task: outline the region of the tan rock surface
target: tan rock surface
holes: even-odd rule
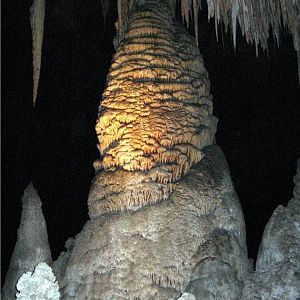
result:
[[[178,298],[191,282],[199,278],[199,266],[211,260],[214,264],[227,265],[226,274],[235,280],[229,287],[233,284],[237,287],[247,274],[248,268],[244,222],[240,206],[232,184],[224,156],[217,146],[210,146],[204,149],[205,157],[199,164],[191,168],[190,173],[174,185],[174,190],[169,199],[134,212],[130,211],[101,216],[88,222],[81,233],[77,237],[61,283],[63,299],[165,299]],[[237,296],[241,290],[237,289]]]

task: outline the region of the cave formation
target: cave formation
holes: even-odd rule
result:
[[[229,176],[225,160],[214,142],[216,119],[212,114],[212,98],[209,92],[209,81],[195,40],[182,29],[174,25],[172,20],[174,13],[164,1],[119,1],[118,35],[115,41],[117,51],[109,73],[96,127],[99,143],[98,147],[102,158],[94,163],[96,176],[92,184],[88,201],[91,220],[68,249],[53,265],[59,279],[62,294],[64,299],[107,299],[111,297],[121,297],[131,299],[165,299],[179,296],[184,291],[193,292],[198,300],[206,294],[209,299],[216,291],[230,299],[247,298],[252,292],[251,283],[244,292],[240,287],[247,279],[252,270],[247,258],[243,216]],[[278,13],[276,6],[264,6],[274,9],[273,19],[261,18],[257,21],[263,30],[257,37],[252,25],[255,8],[252,1],[244,2],[241,10],[237,0],[232,7],[223,7],[220,15],[220,2],[208,2],[209,16],[227,23],[224,12],[231,11],[234,45],[237,19],[242,26],[242,31],[248,40],[266,46],[269,22],[273,27],[275,35],[278,39]],[[297,51],[297,29],[293,21],[295,11],[288,5],[282,16],[286,25],[294,33],[295,47]],[[183,18],[188,24],[192,1],[181,1]],[[207,288],[203,282],[203,269],[211,277],[212,287]],[[214,267],[226,284],[218,290],[219,279],[214,272]],[[199,2],[194,1],[194,15],[198,14]],[[34,88],[36,92],[39,75],[34,74]],[[148,258],[153,264],[145,263]],[[101,254],[96,253],[105,248]]]

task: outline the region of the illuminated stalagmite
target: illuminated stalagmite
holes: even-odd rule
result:
[[[107,80],[107,85],[99,110],[99,118],[96,125],[101,159],[95,162],[96,175],[91,187],[88,201],[91,220],[86,223],[85,227],[54,265],[63,299],[176,299],[186,292],[194,295],[196,299],[241,299],[243,285],[251,274],[251,267],[247,257],[244,220],[240,205],[232,184],[224,155],[213,142],[216,129],[216,119],[212,114],[212,98],[209,92],[209,81],[196,42],[184,29],[173,21],[175,1],[146,0],[142,1],[118,1],[118,34],[115,40],[116,53]],[[274,35],[279,33],[280,9],[268,1],[264,2],[258,11],[255,0],[244,1],[209,1],[209,17],[216,16],[216,24],[220,20],[231,24],[234,35],[238,21],[247,40],[266,46],[269,25],[274,26]],[[182,16],[188,23],[192,3],[196,16],[200,1],[181,1]],[[291,4],[283,14],[285,24],[289,26],[294,22],[295,12],[290,13]],[[269,10],[274,13],[263,19],[257,13]]]
[[[120,1],[118,3],[118,34],[115,40],[117,51],[109,73],[107,85],[99,111],[99,117],[96,127],[99,143],[98,148],[103,158],[94,164],[96,172],[106,171],[97,175],[92,185],[89,200],[90,217],[94,218],[104,213],[127,210],[135,210],[145,205],[159,202],[168,198],[172,190],[172,185],[188,172],[191,167],[202,159],[202,148],[212,143],[216,129],[216,119],[212,114],[212,98],[209,92],[209,81],[196,43],[183,29],[173,24],[171,11],[175,14],[176,1]],[[236,42],[236,33],[237,21],[241,26],[242,32],[248,41],[266,48],[269,34],[269,27],[272,26],[275,38],[279,41],[281,14],[285,25],[293,32],[295,49],[299,48],[299,39],[296,2],[264,1],[259,5],[253,0],[237,1],[207,1],[209,18],[215,16],[216,26],[222,20],[227,28],[230,23],[233,34],[234,46]],[[197,0],[191,1],[181,0],[181,16],[189,25],[191,11],[193,11],[195,32],[198,33],[198,11],[201,2]]]
[[[172,13],[167,1],[148,0],[142,5],[133,7],[126,23],[118,22],[119,34],[115,41],[117,47],[100,108],[96,129],[99,139],[99,149],[104,159],[95,163],[96,176],[92,184],[88,201],[91,220],[87,222],[83,230],[76,238],[74,244],[55,264],[56,276],[60,282],[62,299],[165,299],[178,298],[187,288],[191,289],[201,281],[203,268],[209,271],[209,278],[213,278],[211,286],[203,288],[202,292],[210,300],[216,293],[225,295],[227,299],[238,299],[241,292],[240,287],[249,270],[246,247],[244,221],[239,202],[233,187],[223,153],[213,142],[216,129],[216,119],[212,114],[212,98],[209,92],[209,81],[195,39],[189,36],[183,27],[173,21]],[[123,7],[118,9],[121,16]]]
[[[90,214],[92,218],[104,213],[138,208],[145,205],[167,199],[172,189],[172,183],[176,182],[187,173],[191,166],[199,162],[203,156],[201,149],[206,146],[212,144],[216,128],[216,119],[212,114],[212,98],[209,92],[209,82],[202,58],[195,42],[183,29],[174,25],[168,8],[163,2],[158,4],[154,1],[147,1],[147,5],[133,14],[128,21],[128,27],[118,48],[108,76],[108,82],[100,109],[100,117],[96,126],[99,142],[99,148],[104,160],[95,163],[96,169],[105,169],[104,173],[97,175],[92,187],[89,200]]]

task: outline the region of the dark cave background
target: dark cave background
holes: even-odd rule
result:
[[[43,202],[42,207],[47,224],[49,241],[54,260],[64,250],[64,241],[80,232],[87,219],[87,199],[90,183],[94,174],[92,163],[99,155],[96,145],[97,140],[94,128],[98,109],[112,55],[114,51],[112,41],[115,34],[114,23],[117,17],[115,1],[111,1],[105,25],[100,0],[63,0],[47,1],[40,82],[36,106],[32,108],[32,71],[31,34],[29,12],[30,0],[18,2],[4,0],[2,4],[2,187],[1,249],[2,285],[16,240],[21,214],[21,197],[26,186],[32,180]],[[216,139],[226,155],[234,183],[242,205],[246,223],[249,257],[255,258],[264,228],[272,213],[278,205],[285,205],[292,196],[293,180],[296,170],[296,160],[300,155],[300,92],[297,74],[297,60],[290,34],[282,32],[280,47],[275,46],[274,39],[269,39],[269,53],[259,50],[259,58],[255,54],[255,48],[247,44],[238,31],[237,48],[234,52],[231,34],[219,33],[219,43],[215,37],[214,21],[207,23],[207,12],[205,8],[200,12],[200,49],[211,80],[211,92],[214,98],[214,113],[219,119]]]

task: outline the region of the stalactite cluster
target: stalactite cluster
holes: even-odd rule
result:
[[[272,33],[279,44],[280,29],[284,28],[288,29],[292,34],[294,38],[294,45],[297,52],[300,48],[298,22],[300,11],[299,0],[264,0],[260,1],[254,0],[206,0],[208,8],[208,19],[214,18],[216,29],[216,35],[218,39],[218,23],[223,22],[226,30],[230,28],[233,35],[234,46],[236,46],[236,37],[237,23],[239,24],[242,32],[248,42],[255,43],[257,49],[260,44],[265,50],[267,47],[267,40],[269,36],[269,30],[272,26]],[[180,5],[182,20],[189,27],[191,22],[189,18],[193,17],[193,22],[195,29],[196,40],[198,41],[198,12],[201,7],[201,0],[168,0],[174,14],[176,9],[176,4]],[[128,14],[132,8],[145,2],[140,0],[118,0],[118,14],[119,16],[118,25],[120,29],[125,28],[128,20]]]
[[[236,48],[236,31],[239,24],[242,34],[248,43],[255,44],[256,50],[256,55],[258,55],[259,44],[264,50],[268,48],[268,40],[272,27],[272,33],[278,45],[280,42],[280,33],[282,29],[286,29],[292,34],[293,38],[294,47],[297,52],[298,58],[298,75],[300,84],[300,1],[298,0],[210,0],[206,0],[208,8],[208,19],[214,18],[216,37],[218,41],[218,25],[223,22],[226,32],[229,28],[232,32],[234,48]],[[193,16],[193,21],[196,39],[198,45],[198,12],[201,7],[201,0],[170,0],[175,8],[176,2],[181,2],[181,14],[183,22],[189,27],[190,21],[190,17]]]
[[[216,119],[212,114],[212,98],[209,92],[209,82],[202,58],[194,40],[181,28],[173,23],[170,7],[162,1],[159,5],[154,1],[149,0],[142,6],[136,6],[135,12],[130,15],[124,37],[120,42],[109,73],[107,85],[100,108],[96,129],[99,141],[98,147],[103,159],[94,164],[96,171],[104,169],[105,173],[99,173],[92,185],[89,198],[90,216],[95,217],[103,213],[138,208],[145,205],[167,199],[172,189],[172,183],[176,182],[187,173],[191,166],[202,160],[202,148],[212,143],[216,129]]]
[[[216,37],[218,41],[218,25],[223,22],[226,31],[231,30],[233,37],[234,48],[236,45],[236,35],[238,24],[240,27],[243,35],[246,39],[248,43],[255,44],[257,55],[259,44],[263,49],[267,49],[270,30],[272,27],[272,33],[279,45],[280,39],[280,31],[284,28],[290,31],[293,37],[294,47],[300,58],[300,32],[299,28],[300,20],[300,0],[263,0],[259,1],[255,0],[206,0],[208,9],[208,19],[214,18]],[[176,14],[176,6],[179,4],[183,23],[185,22],[188,28],[192,22],[193,23],[197,45],[198,43],[198,13],[201,8],[201,0],[162,0],[169,3],[174,15]],[[119,39],[122,38],[128,22],[128,16],[133,8],[144,3],[146,1],[138,0],[118,0],[118,17]],[[299,79],[300,77],[300,68],[299,70]]]
[[[206,0],[208,7],[208,17],[209,19],[214,17],[216,28],[216,35],[218,39],[218,23],[223,22],[226,29],[230,26],[233,36],[234,47],[236,44],[236,37],[237,23],[239,23],[243,35],[246,38],[247,42],[255,43],[257,49],[260,44],[265,50],[267,47],[267,42],[269,35],[269,29],[272,27],[273,34],[279,44],[279,37],[282,26],[288,29],[294,37],[298,34],[296,27],[297,11],[297,4],[298,0],[264,0],[260,1],[254,0]],[[201,0],[181,0],[181,13],[183,18],[189,26],[189,19],[191,15],[195,16],[194,21],[195,31],[197,32],[198,25],[197,24],[198,20],[197,16],[198,10],[201,6]],[[295,38],[295,49],[299,48],[298,42]]]

